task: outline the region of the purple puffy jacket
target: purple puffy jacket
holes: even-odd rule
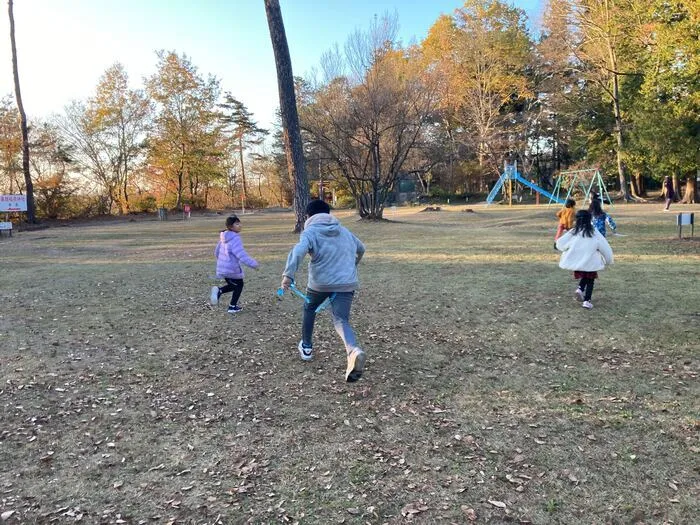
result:
[[[227,230],[221,232],[219,241],[216,246],[214,253],[217,259],[216,269],[217,277],[224,278],[242,279],[244,275],[242,264],[254,268],[258,268],[258,262],[247,254],[244,248],[240,235],[231,231]]]

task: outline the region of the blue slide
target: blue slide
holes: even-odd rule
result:
[[[565,201],[557,197],[535,184],[523,178],[520,174],[516,172],[514,179],[526,186],[531,188],[537,192],[547,197],[552,201],[556,202],[563,205]]]

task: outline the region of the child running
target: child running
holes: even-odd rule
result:
[[[308,361],[313,358],[312,338],[317,307],[331,296],[331,312],[334,328],[344,343],[347,359],[345,378],[347,382],[355,382],[361,378],[365,360],[365,352],[358,346],[354,332],[349,321],[354,292],[358,287],[357,266],[364,254],[365,248],[362,242],[331,215],[329,206],[324,200],[312,200],[306,208],[307,219],[298,243],[293,247],[288,256],[281,283],[282,289],[287,290],[294,281],[296,272],[307,254],[311,257],[310,261],[306,294],[310,300],[304,304],[302,327],[302,338],[297,347],[302,360]]]
[[[575,207],[576,203],[574,199],[568,198],[565,203],[565,206],[559,210],[556,214],[559,220],[557,231],[555,237],[555,241],[560,238],[563,233],[574,227],[575,221]],[[555,244],[555,250],[556,248],[556,242]]]
[[[594,282],[598,276],[597,272],[603,270],[605,266],[613,264],[613,252],[605,237],[593,227],[590,211],[581,210],[576,213],[576,221],[574,229],[567,232],[556,241],[556,248],[562,252],[559,264],[561,268],[574,271],[574,278],[580,281],[575,293],[576,300],[582,301],[582,307],[588,309],[593,307],[591,300]]]
[[[593,198],[589,207],[589,211],[592,217],[592,221],[597,231],[599,231],[606,238],[606,223],[610,228],[614,234],[616,231],[616,223],[602,208],[602,203],[601,199]]]
[[[212,305],[217,305],[221,296],[226,293],[233,292],[227,312],[233,315],[242,310],[238,303],[244,284],[243,280],[244,274],[241,263],[257,270],[259,265],[257,261],[248,255],[243,246],[240,234],[241,228],[241,223],[238,217],[234,215],[226,219],[226,230],[222,231],[214,252],[217,259],[216,269],[217,277],[222,278],[226,281],[226,285],[222,287],[215,286],[211,287],[210,301]]]

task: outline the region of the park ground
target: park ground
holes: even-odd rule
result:
[[[369,358],[364,378],[354,385],[343,382],[345,358],[327,313],[318,314],[314,361],[305,364],[297,356],[301,300],[275,296],[287,252],[296,240],[291,213],[258,213],[242,216],[245,248],[261,263],[260,271],[248,271],[239,314],[227,315],[225,303],[212,308],[207,302],[214,266],[212,251],[226,215],[196,216],[189,221],[123,220],[22,232],[0,240],[0,510],[2,523],[209,524],[245,523],[356,524],[440,523],[695,524],[700,514],[698,366],[700,358],[700,227],[693,238],[678,239],[674,213],[663,213],[659,202],[612,207],[621,236],[609,237],[617,262],[597,281],[590,312],[575,302],[573,277],[557,267],[558,257],[552,246],[557,206],[456,206],[429,213],[416,208],[388,209],[383,223],[364,223],[349,211],[338,211],[340,219],[367,244],[360,270],[362,287],[354,304],[353,323]],[[673,206],[674,211],[700,211],[700,206]]]

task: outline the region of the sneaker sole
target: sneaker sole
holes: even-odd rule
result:
[[[361,352],[353,352],[350,356],[348,361],[348,365],[346,371],[346,381],[351,383],[358,381],[362,377],[366,356],[364,352],[360,351]]]
[[[218,298],[219,300],[218,293],[218,289],[217,287],[213,287],[210,294],[210,304],[214,306],[218,304]]]

